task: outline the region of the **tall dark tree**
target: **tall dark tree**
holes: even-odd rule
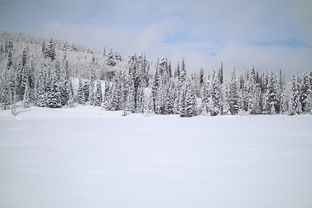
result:
[[[236,78],[236,75],[235,70],[232,74],[230,85],[229,96],[228,100],[229,104],[229,110],[232,115],[234,115],[238,113],[240,109],[240,104],[239,89],[238,82]]]
[[[46,57],[52,59],[50,60],[54,60],[56,59],[56,55],[55,44],[52,38],[51,38],[46,49]]]
[[[78,104],[85,104],[84,92],[83,88],[83,84],[81,79],[80,77],[79,82],[77,94],[77,100]]]
[[[101,106],[102,102],[102,89],[100,81],[98,79],[96,86],[95,98],[95,102],[94,105],[97,106]]]

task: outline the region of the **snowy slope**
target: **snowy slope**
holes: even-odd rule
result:
[[[101,74],[108,71],[120,71],[128,68],[128,58],[126,57],[121,60],[117,62],[115,66],[110,66],[106,64],[107,59],[108,57],[109,49],[106,49],[106,54],[104,57],[103,52],[73,43],[68,42],[63,40],[57,40],[53,39],[55,45],[56,51],[56,55],[58,60],[62,60],[64,57],[65,49],[66,47],[66,58],[69,62],[69,72],[72,77],[77,77],[81,76],[85,78],[89,78],[89,71],[90,63],[93,57],[95,57],[97,63],[95,67],[96,73],[99,79]],[[39,68],[41,63],[43,59],[42,52],[42,45],[44,41],[47,46],[50,39],[35,37],[27,35],[20,33],[13,33],[2,31],[0,31],[0,46],[3,45],[4,47],[6,41],[12,41],[14,46],[14,50],[18,53],[13,53],[14,57],[20,55],[24,48],[28,47],[30,51],[29,52],[36,66],[35,68]],[[19,60],[19,57],[15,57],[15,59]],[[0,64],[1,62],[1,55],[0,57]]]
[[[174,116],[155,116],[133,115],[122,117],[120,112],[106,112],[96,108],[84,106],[75,108],[51,109],[38,108],[18,109],[19,115],[14,118],[6,111],[0,111],[0,207],[61,208],[65,207],[120,208],[132,207],[139,208],[173,208],[231,207],[244,208],[256,207],[307,208],[312,207],[312,141],[311,116],[232,116],[181,118]]]

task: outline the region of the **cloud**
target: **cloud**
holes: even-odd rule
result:
[[[101,50],[105,47],[108,48],[113,48],[119,52],[128,55],[137,52],[146,52],[152,55],[154,54],[153,50],[157,51],[157,49],[162,43],[166,34],[171,32],[181,24],[178,18],[170,18],[170,19],[148,25],[135,32],[129,32],[129,31],[119,27],[94,26],[77,24],[71,24],[59,22],[47,23],[42,25],[40,31],[40,35],[46,37],[53,37],[59,39],[64,39],[68,40]]]
[[[225,67],[231,70],[234,66],[243,70],[254,65],[263,70],[281,68],[286,71],[297,70],[311,70],[312,62],[310,58],[312,54],[312,0],[278,0],[274,1],[266,0],[257,0],[253,1],[241,0],[232,1],[228,0],[213,1],[207,0],[198,0],[194,1],[182,0],[164,1],[166,0],[153,1],[133,0],[130,4],[128,0],[113,1],[115,0],[67,1],[36,0],[24,1],[12,0],[13,3],[3,4],[0,8],[0,26],[9,31],[31,32],[32,35],[64,39],[101,50],[105,47],[113,48],[126,56],[136,52],[146,52],[147,56],[155,61],[157,57],[166,56],[171,59],[174,64],[184,57],[189,68],[196,70],[201,66],[207,69],[217,68],[222,60]]]

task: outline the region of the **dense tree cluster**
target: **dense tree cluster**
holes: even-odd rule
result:
[[[0,44],[1,71],[0,84],[0,102],[3,109],[14,108],[16,102],[21,102],[25,108],[34,105],[42,107],[57,108],[64,106],[71,106],[75,104],[98,106],[106,110],[115,111],[123,110],[123,116],[132,113],[142,113],[166,115],[171,114],[176,114],[182,117],[190,117],[198,115],[210,115],[263,114],[307,114],[312,113],[312,73],[294,74],[290,83],[285,81],[284,74],[272,72],[261,73],[253,67],[244,73],[238,73],[234,70],[231,74],[224,74],[222,62],[219,69],[205,75],[203,68],[197,73],[187,70],[184,59],[173,68],[169,60],[161,57],[156,64],[151,64],[146,58],[144,54],[131,56],[124,69],[115,71],[111,75],[98,73],[99,62],[93,55],[88,68],[88,77],[69,73],[69,62],[66,56],[66,44],[64,48],[65,52],[62,57],[56,53],[55,43],[52,39],[47,42],[43,42],[41,49],[41,58],[39,64],[35,64],[34,58],[29,48],[25,46],[22,50],[16,49],[12,40]],[[115,65],[117,61],[121,61],[121,56],[111,51],[107,54],[106,65]],[[78,83],[74,90],[72,82]]]

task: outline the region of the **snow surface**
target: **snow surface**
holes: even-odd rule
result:
[[[243,208],[286,207],[307,208],[312,207],[312,116],[229,116],[181,118],[177,116],[155,116],[133,115],[122,117],[120,112],[108,112],[88,106],[81,106],[76,108],[50,109],[32,107],[28,109],[18,109],[19,114],[15,117],[11,116],[9,111],[0,111],[0,208],[61,208],[66,207],[89,208],[174,208],[232,207]]]

